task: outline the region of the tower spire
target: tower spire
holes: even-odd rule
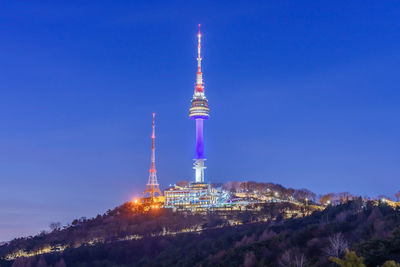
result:
[[[144,191],[143,196],[147,195],[145,194],[150,194],[151,198],[154,198],[156,194],[162,195],[159,186],[157,179],[157,173],[155,165],[155,117],[156,113],[153,113],[152,132],[152,137],[151,135],[152,141],[151,164],[151,166],[149,172],[149,177],[148,182],[146,186],[146,190]]]
[[[201,57],[201,32],[200,30],[201,24],[198,24],[199,29],[198,34],[198,54],[197,58],[198,68],[196,76],[196,83],[195,92],[200,93],[200,92],[204,92],[203,80],[202,76],[201,65],[202,58]]]

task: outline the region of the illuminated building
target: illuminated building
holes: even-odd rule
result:
[[[191,106],[189,110],[189,118],[196,120],[196,157],[194,160],[195,180],[196,183],[204,183],[204,171],[206,167],[204,163],[206,159],[204,155],[203,132],[203,124],[204,120],[209,118],[209,111],[208,102],[205,96],[204,89],[201,67],[201,40],[200,25],[199,23],[198,42],[197,70],[196,79],[196,83],[193,97],[191,101]]]
[[[151,167],[149,171],[149,177],[147,185],[146,183],[146,188],[144,192],[143,193],[143,197],[150,196],[151,200],[155,200],[154,199],[157,193],[160,197],[162,194],[159,187],[159,185],[157,179],[157,173],[155,165],[155,113],[153,113],[152,134],[152,144],[151,163]]]
[[[164,207],[169,208],[192,209],[208,209],[214,207],[220,207],[227,203],[230,197],[228,193],[219,188],[212,187],[211,185],[203,183],[193,183],[187,187],[174,186],[164,191],[165,200]]]

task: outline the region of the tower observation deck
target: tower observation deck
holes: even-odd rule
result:
[[[208,101],[205,95],[204,88],[203,77],[201,69],[201,38],[200,25],[199,23],[198,42],[198,49],[197,64],[196,83],[194,92],[193,97],[191,101],[191,106],[189,110],[189,118],[196,120],[196,158],[194,159],[195,181],[197,183],[204,183],[204,173],[205,167],[204,163],[206,159],[204,155],[203,130],[203,124],[204,120],[209,118],[209,114],[210,110],[208,106]]]

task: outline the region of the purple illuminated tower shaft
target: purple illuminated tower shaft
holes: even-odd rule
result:
[[[203,119],[196,119],[196,159],[204,159],[204,151],[203,134]]]
[[[189,118],[196,120],[196,157],[194,160],[195,180],[196,183],[204,183],[204,169],[206,168],[204,165],[205,158],[204,154],[203,131],[203,121],[209,118],[209,112],[208,101],[205,96],[204,90],[203,79],[201,68],[201,35],[199,27],[198,40],[198,52],[197,63],[196,84],[193,97],[191,101],[191,106],[189,110]]]

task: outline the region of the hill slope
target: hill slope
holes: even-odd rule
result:
[[[129,206],[124,205],[99,218],[91,220],[80,220],[64,230],[57,230],[38,239],[24,240],[34,247],[36,242],[59,242],[58,238],[63,236],[66,244],[73,242],[64,251],[50,253],[28,259],[19,259],[14,262],[14,266],[21,266],[28,261],[32,261],[61,266],[64,262],[69,266],[169,266],[173,265],[186,266],[235,266],[239,265],[252,266],[325,266],[331,264],[328,259],[329,255],[341,256],[346,246],[364,257],[367,266],[377,266],[390,259],[400,261],[400,210],[392,208],[383,203],[375,203],[356,200],[334,207],[329,207],[322,211],[316,211],[311,215],[303,217],[283,219],[290,209],[297,209],[287,204],[266,205],[253,212],[246,211],[233,214],[187,214],[162,211],[156,214],[130,215]],[[91,243],[82,243],[76,248],[78,237],[86,237],[94,235],[98,229],[94,225],[101,220],[105,230],[103,241]],[[0,252],[3,257],[22,243],[17,240],[0,248]],[[132,225],[136,225],[135,231],[141,235],[132,236],[130,231]],[[12,261],[3,261],[2,266],[11,266]],[[118,237],[131,236],[131,240],[118,239]],[[185,233],[184,229],[193,229],[193,233]],[[154,230],[159,231],[160,235],[154,235]],[[234,222],[245,224],[233,226]],[[132,219],[134,224],[126,223]],[[301,210],[305,207],[296,207]]]

